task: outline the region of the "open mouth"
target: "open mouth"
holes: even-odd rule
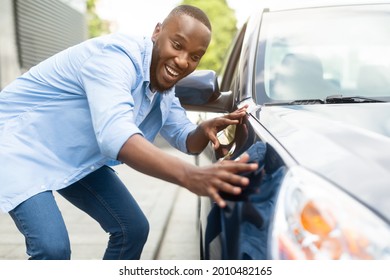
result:
[[[165,69],[166,69],[168,74],[174,78],[178,77],[179,75],[179,73],[169,66],[167,65],[166,64]]]

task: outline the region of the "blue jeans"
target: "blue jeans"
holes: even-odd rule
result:
[[[136,202],[126,187],[111,168],[104,166],[66,188],[58,191],[64,198],[96,220],[105,231],[109,233],[109,241],[103,259],[117,260],[122,259],[139,259],[149,232],[149,223]],[[68,233],[62,216],[51,191],[47,191],[38,194],[25,201],[9,212],[19,230],[24,235],[28,255],[33,259],[53,259],[57,260],[70,259],[71,255],[71,249]]]

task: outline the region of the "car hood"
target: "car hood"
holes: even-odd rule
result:
[[[283,106],[262,106],[259,115],[261,124],[272,134],[300,165],[320,175],[358,199],[390,221],[390,103],[364,103],[360,104],[330,104]]]

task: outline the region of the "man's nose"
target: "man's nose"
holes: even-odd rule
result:
[[[175,62],[178,66],[179,67],[182,69],[187,69],[189,64],[188,59],[189,58],[188,54],[184,53],[182,53],[177,56],[176,55]]]

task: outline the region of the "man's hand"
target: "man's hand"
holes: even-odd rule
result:
[[[204,196],[208,196],[211,198],[222,208],[226,206],[226,202],[221,198],[220,192],[224,192],[235,195],[239,195],[244,187],[245,188],[249,183],[249,179],[237,174],[256,170],[259,166],[255,163],[248,164],[249,157],[246,153],[234,161],[228,160],[221,161],[208,167],[202,168],[196,167],[190,171],[188,178],[188,182],[184,184],[187,189],[196,194]]]
[[[235,125],[241,123],[241,121],[246,115],[246,111],[248,106],[247,105],[233,112],[220,117],[215,118],[201,122],[195,131],[188,136],[187,141],[187,146],[188,150],[192,153],[198,153],[202,151],[207,145],[210,141],[213,143],[214,149],[218,149],[220,145],[219,141],[217,137],[217,133],[230,125]]]

